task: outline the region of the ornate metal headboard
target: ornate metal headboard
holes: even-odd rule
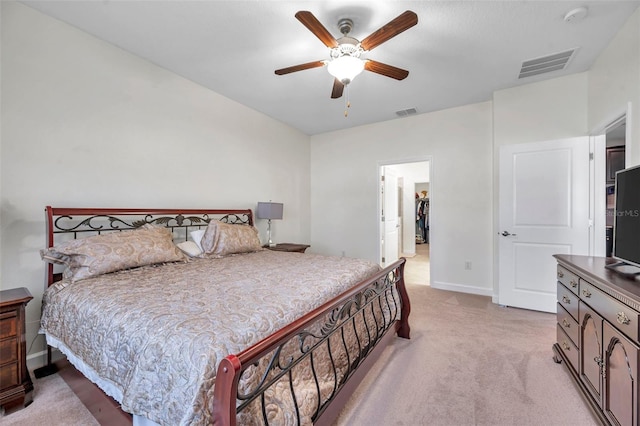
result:
[[[226,223],[237,224],[253,225],[253,215],[251,209],[147,209],[123,208],[55,208],[47,205],[45,209],[46,219],[46,248],[52,247],[57,243],[68,240],[110,232],[117,232],[135,229],[146,224],[154,224],[171,229],[175,241],[187,241],[190,231],[206,227],[211,220],[218,220]],[[54,264],[47,263],[45,282],[46,286],[51,285],[59,274],[54,274]]]

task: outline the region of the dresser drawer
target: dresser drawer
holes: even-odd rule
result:
[[[0,339],[15,336],[17,335],[17,317],[15,314],[11,315],[4,314],[0,321]]]
[[[578,371],[579,361],[579,356],[578,349],[576,346],[563,330],[561,325],[557,323],[557,342],[567,359],[570,361],[571,365],[575,371]]]
[[[580,285],[580,299],[581,299],[610,323],[635,342],[638,342],[639,314],[628,306],[606,294],[585,280],[581,280]]]
[[[561,266],[558,265],[557,270],[557,280],[563,284],[567,288],[573,292],[574,294],[578,295],[579,287],[579,277]]]
[[[559,281],[557,284],[557,300],[558,304],[562,306],[573,318],[573,319],[577,321],[579,316],[578,309],[578,296],[568,289],[563,285]]]
[[[557,310],[557,320],[558,324],[565,332],[572,341],[575,346],[579,347],[579,323],[564,309],[560,303],[558,303]]]

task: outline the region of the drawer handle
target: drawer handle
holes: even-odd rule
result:
[[[570,322],[566,320],[568,319],[564,319],[563,318],[562,323],[565,328],[570,328]]]
[[[563,340],[562,345],[562,346],[565,351],[569,351],[570,349],[570,347],[565,340],[564,342]]]
[[[617,315],[617,322],[622,325],[627,325],[630,323],[630,319],[626,314],[625,312],[618,312]]]
[[[579,285],[578,284],[576,281],[572,280],[570,282],[571,287],[575,288]]]
[[[557,274],[558,278],[562,278],[564,277],[564,273],[562,271],[558,271]]]
[[[563,303],[568,304],[572,303],[571,302],[571,300],[565,295],[563,295],[562,298]]]
[[[592,294],[588,289],[584,289],[582,293],[583,293],[583,294],[586,298],[590,298]]]

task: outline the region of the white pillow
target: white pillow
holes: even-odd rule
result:
[[[199,245],[192,241],[183,241],[185,242],[177,243],[177,247],[190,257],[201,257],[203,253]]]
[[[193,241],[198,247],[201,253],[204,252],[203,247],[202,249],[201,241],[206,229],[197,229],[199,230],[192,231],[191,230],[190,235]]]

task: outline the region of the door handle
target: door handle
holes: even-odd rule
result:
[[[514,233],[514,234],[508,232],[508,231],[504,231],[501,233],[498,234],[506,237],[507,236],[515,236],[518,235]]]

